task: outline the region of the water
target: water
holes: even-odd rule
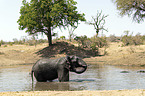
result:
[[[58,82],[58,80],[54,80],[53,82],[37,82],[35,79],[33,84],[32,85],[30,73],[32,65],[25,65],[25,66],[5,67],[0,67],[0,92],[11,91],[33,91],[54,90],[60,90],[58,91],[65,90],[112,90],[131,89],[145,89],[145,73],[137,73],[137,71],[144,70],[144,68],[142,67],[121,67],[106,65],[102,66],[96,65],[92,65],[88,66],[88,68],[86,72],[82,74],[70,73],[70,82]]]

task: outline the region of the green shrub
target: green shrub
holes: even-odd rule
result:
[[[65,40],[65,36],[60,36],[61,41],[62,40]]]
[[[99,49],[98,48],[95,43],[92,43],[91,45],[91,49],[94,51]]]
[[[106,36],[96,37],[96,36],[89,38],[86,37],[88,36],[82,36],[78,37],[78,36],[74,38],[80,45],[81,43],[81,47],[86,48],[87,48],[94,51],[98,51],[99,49],[100,48],[108,46],[108,44]]]
[[[94,45],[95,42],[96,46],[100,48],[108,46],[107,37],[105,36],[98,37],[95,36],[91,38],[90,39],[93,45]]]
[[[80,37],[79,36],[76,36],[74,39],[75,40],[79,43],[79,46],[81,46],[82,47],[85,48],[85,47],[88,47],[86,46],[86,43],[85,43],[88,39],[86,35],[83,36],[80,36]],[[80,45],[81,44],[81,45]]]
[[[4,47],[7,47],[7,45],[4,45]]]
[[[11,47],[14,43],[15,42],[8,42],[8,43]]]

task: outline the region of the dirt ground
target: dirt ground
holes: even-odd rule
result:
[[[89,64],[105,64],[116,65],[139,66],[145,66],[145,45],[135,46],[129,46],[121,47],[122,45],[122,43],[110,43],[108,48],[105,50],[104,48],[100,49],[99,50],[100,55],[99,56],[95,56],[90,51],[86,51],[81,49],[78,50],[77,48],[72,45],[63,44],[63,46],[61,42],[57,47],[50,48],[46,46],[48,45],[47,43],[45,44],[38,45],[35,47],[36,46],[20,45],[16,45],[4,47],[5,46],[0,47],[0,66],[18,65],[25,64],[33,64],[39,59],[45,56],[42,55],[46,55],[48,56],[52,55],[51,58],[58,58],[64,56],[66,56],[66,54],[74,54],[81,55],[87,57],[86,55],[90,56],[88,58],[84,58],[84,61]],[[62,51],[64,51],[66,52],[62,52]],[[59,54],[61,52],[63,53]],[[106,55],[103,54],[106,53]],[[92,56],[90,55],[92,54]],[[63,49],[65,50],[62,50]],[[59,51],[56,51],[57,50]],[[71,50],[73,51],[70,51]]]
[[[93,57],[93,56],[89,58],[85,58],[84,61],[86,61],[87,64],[105,64],[118,65],[123,66],[121,65],[134,66],[145,66],[145,45],[135,46],[128,46],[122,47],[122,44],[120,43],[110,43],[109,47],[106,50],[103,48],[99,50],[100,55],[98,56]],[[15,65],[34,64],[38,59],[42,58],[42,54],[35,54],[37,53],[48,48],[49,49],[47,46],[49,44],[43,44],[35,46],[21,45],[16,45],[10,46],[8,45],[7,47],[3,46],[0,47],[0,66],[11,66]],[[42,91],[36,92],[38,91],[32,92],[0,92],[0,96],[69,96],[67,95],[72,96],[145,96],[145,90],[141,89],[140,90],[135,89],[137,90],[119,90],[101,91],[59,91]],[[60,54],[53,54],[53,56],[56,56],[51,58],[56,58],[67,55],[65,54],[67,53],[64,53]],[[88,54],[84,53],[86,51],[81,50],[81,54],[82,52],[85,56],[86,55]],[[63,52],[63,49],[62,51],[60,50],[59,52]],[[49,54],[51,54],[51,51],[49,51]],[[75,48],[71,50],[74,50],[75,52]],[[104,53],[106,54],[104,57]],[[41,53],[45,53],[45,50],[44,52]],[[78,50],[77,53],[79,53]]]
[[[133,46],[135,45],[130,46],[126,46],[122,47],[122,43],[110,43],[108,48],[106,50],[103,48],[99,50],[102,55],[90,58],[86,58],[85,61],[92,64],[96,64],[97,61],[97,64],[107,64],[111,65],[124,66],[143,66],[141,67],[145,66],[145,45]],[[105,50],[106,55],[104,56],[103,57],[104,51]]]

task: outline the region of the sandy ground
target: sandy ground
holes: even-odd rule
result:
[[[106,50],[106,54],[105,56],[99,56],[90,58],[86,58],[85,61],[89,63],[90,62],[92,64],[96,64],[97,61],[97,64],[105,64],[124,66],[145,66],[145,45],[133,46],[135,45],[129,46],[120,47],[122,46],[122,43],[110,43],[109,47]],[[100,53],[103,55],[104,53],[104,48],[102,48],[101,50],[100,48]]]
[[[4,47],[5,46],[0,47],[0,66],[8,66],[13,65],[26,64],[30,64],[34,63],[39,59],[41,58],[36,54],[35,53],[40,50],[46,47],[48,44],[42,44],[35,47],[35,46],[20,45],[16,45]]]
[[[121,47],[121,43],[110,43],[110,45],[105,51],[106,55],[104,56],[99,56],[83,59],[89,64],[105,64],[118,65],[137,66],[145,66],[145,45],[135,46],[131,46]],[[39,55],[35,54],[35,53],[44,48],[47,47],[47,44],[40,44],[42,45],[32,46],[20,45],[6,46],[8,47],[1,46],[0,49],[0,66],[9,66],[25,64],[34,64],[37,60],[41,58]],[[134,90],[119,90],[101,91],[42,91],[36,92],[38,91],[32,92],[0,92],[0,96],[145,96],[145,90],[141,89],[139,89]],[[102,55],[104,54],[104,48],[103,48],[99,50]],[[64,54],[60,55],[58,55],[55,57],[65,56]]]
[[[145,96],[145,90],[137,89],[135,90],[117,90],[101,91],[42,91],[26,92],[2,92],[1,91],[0,96]]]
[[[104,64],[117,65],[138,66],[145,66],[145,45],[135,46],[130,46],[120,47],[123,45],[120,43],[110,43],[109,47],[105,50],[106,55],[104,56],[103,57],[104,52],[104,48],[100,49],[99,51],[102,56],[98,56],[89,58],[85,58],[84,61],[85,61],[89,64]],[[4,46],[0,47],[0,66],[18,65],[23,64],[32,64],[36,62],[37,60],[41,58],[40,55],[38,55],[35,53],[42,49],[48,46],[47,42],[46,44],[37,45],[36,47],[34,46],[20,45],[16,45],[5,47]],[[60,54],[56,55],[56,58],[63,56],[65,56],[65,54]]]

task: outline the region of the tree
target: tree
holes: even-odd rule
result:
[[[121,16],[128,15],[129,17],[132,16],[133,20],[138,22],[139,24],[141,20],[142,22],[143,20],[143,19],[145,16],[145,0],[113,0],[113,2],[117,5],[117,9],[121,12],[120,13]]]
[[[90,25],[93,25],[96,31],[96,35],[97,37],[99,33],[102,29],[102,31],[107,31],[108,33],[108,30],[104,28],[106,26],[104,26],[106,22],[105,19],[107,17],[109,16],[107,15],[103,15],[101,10],[101,12],[97,11],[97,13],[96,17],[93,17],[92,15],[92,21],[86,22]]]
[[[78,26],[79,21],[85,21],[84,14],[80,14],[77,10],[77,8],[75,5],[78,3],[72,0],[31,0],[30,3],[25,0],[22,1],[23,6],[21,7],[20,12],[21,16],[19,17],[18,21],[17,21],[19,25],[19,29],[22,30],[26,29],[26,32],[30,34],[30,35],[40,33],[44,34],[47,36],[50,47],[52,44],[52,33],[54,29],[58,27],[61,28],[63,27],[64,29],[66,26],[70,26],[75,27],[77,24]]]

